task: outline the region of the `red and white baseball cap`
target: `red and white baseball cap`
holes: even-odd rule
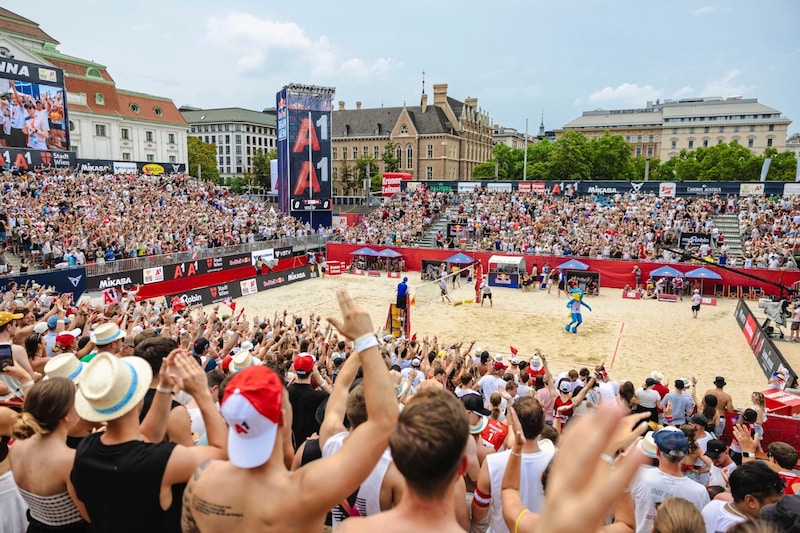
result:
[[[275,444],[281,413],[283,394],[283,384],[275,372],[264,366],[250,366],[236,373],[226,387],[221,404],[221,414],[229,426],[228,443],[228,453],[231,463],[240,468],[254,468],[262,465],[270,458]]]

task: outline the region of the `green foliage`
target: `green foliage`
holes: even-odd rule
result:
[[[354,168],[358,181],[358,187],[363,188],[363,179],[368,178],[370,179],[370,191],[380,191],[382,186],[382,177],[379,170],[379,164],[371,155],[363,155],[355,160],[355,164]]]
[[[495,166],[495,159],[491,159],[483,163],[476,165],[473,169],[473,179],[483,179],[490,180],[494,178]]]
[[[588,154],[591,165],[591,178],[599,180],[626,180],[643,179],[644,173],[637,175],[630,155],[631,151],[630,146],[621,135],[612,135],[607,132],[602,136],[588,142]]]
[[[401,158],[397,156],[397,147],[399,146],[390,141],[385,146],[381,157],[384,164],[384,172],[398,172],[401,164]]]
[[[589,154],[589,142],[583,134],[569,130],[555,142],[548,162],[549,176],[551,180],[589,180],[592,176],[592,166]]]
[[[277,150],[275,149],[265,153],[262,149],[258,148],[252,158],[252,172],[253,184],[258,187],[262,187],[266,190],[270,190],[271,186],[271,160],[277,159]]]
[[[775,152],[767,176],[767,180],[772,181],[780,181],[791,182],[795,180],[797,171],[797,160],[793,152],[789,151],[785,151],[781,153]]]
[[[188,170],[190,175],[194,177],[200,177],[218,184],[220,179],[216,158],[216,145],[203,142],[199,138],[192,136],[187,136],[187,148]],[[199,173],[199,167],[203,169]]]
[[[663,166],[659,158],[650,158],[648,180],[653,181],[660,181],[661,179]],[[646,158],[642,156],[638,156],[632,160],[634,171],[634,180],[642,180],[644,179],[647,163]],[[663,181],[669,181],[674,179],[671,173],[669,176],[663,179]]]
[[[248,182],[247,178],[243,177],[233,176],[235,177],[229,177],[226,181],[227,186],[228,184],[229,189],[232,194],[243,194],[247,189]]]
[[[350,195],[354,193],[354,189],[358,187],[357,179],[355,173],[354,168],[349,166],[347,161],[344,161],[339,170],[339,179],[342,184],[342,191],[344,195]]]

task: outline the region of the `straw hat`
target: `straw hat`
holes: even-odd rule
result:
[[[52,378],[59,377],[66,378],[76,383],[78,383],[85,366],[73,353],[63,353],[53,357],[45,364],[44,371],[47,378]]]
[[[152,370],[148,361],[136,356],[118,358],[109,352],[101,352],[85,367],[81,374],[81,379],[75,399],[75,406],[78,413],[83,419],[93,422],[103,422],[121,418],[137,405],[144,398],[152,379]]]
[[[233,357],[231,362],[230,369],[233,372],[237,372],[255,364],[255,361],[252,354],[249,350],[239,350]]]
[[[91,341],[96,345],[100,346],[107,345],[117,340],[126,336],[125,332],[120,330],[116,323],[108,322],[98,325],[90,335]]]

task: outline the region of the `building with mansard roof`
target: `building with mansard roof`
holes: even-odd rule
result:
[[[186,163],[188,125],[170,98],[118,88],[107,67],[92,61],[67,55],[58,50],[59,42],[39,27],[38,23],[0,7],[0,60],[4,57],[63,69],[65,74],[65,88],[67,92],[67,111],[69,123],[70,147],[80,158],[101,160]]]
[[[419,106],[385,107],[364,109],[358,101],[353,109],[347,109],[344,101],[338,101],[338,109],[332,113],[332,166],[334,194],[351,194],[361,190],[361,180],[353,171],[357,158],[370,157],[378,166],[379,173],[385,171],[382,155],[388,143],[393,143],[396,157],[400,159],[400,172],[411,173],[414,179],[427,180],[470,180],[475,166],[492,158],[492,124],[488,113],[478,107],[478,99],[468,97],[463,102],[449,96],[447,84],[435,84],[433,88],[433,101],[429,104],[428,95],[423,91]],[[342,180],[342,176],[350,174],[350,180]]]

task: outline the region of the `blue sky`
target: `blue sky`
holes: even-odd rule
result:
[[[494,123],[523,130],[528,117],[530,131],[536,132],[543,109],[547,129],[559,128],[586,110],[643,107],[647,100],[709,96],[753,96],[794,121],[788,132],[800,132],[800,32],[800,0],[717,0],[713,1],[569,0],[559,2],[454,0],[389,2],[358,0],[330,2],[311,0],[307,2],[175,0],[72,0],[68,2],[5,0],[4,7],[40,23],[41,27],[61,43],[59,51],[105,64],[120,88],[171,97],[178,106],[263,108],[275,106],[275,92],[288,82],[336,86],[335,101],[344,100],[351,110],[358,99],[364,107],[419,105],[423,70],[430,102],[433,83],[447,83],[449,95],[460,100],[475,96]]]

